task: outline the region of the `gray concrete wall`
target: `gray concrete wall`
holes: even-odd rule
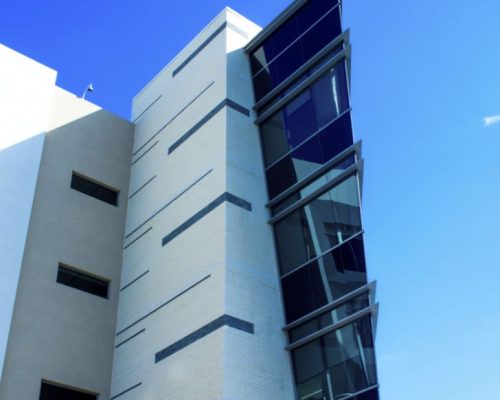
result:
[[[108,399],[110,383],[115,325],[121,267],[133,131],[133,125],[103,110],[60,89],[56,89],[49,126],[51,130],[46,135],[13,315],[3,373],[0,385],[0,400],[37,400],[42,379],[83,389],[100,394],[99,400]],[[109,299],[103,298],[57,283],[58,262],[65,263],[90,273],[110,280]],[[120,190],[118,208],[69,188],[73,170]]]

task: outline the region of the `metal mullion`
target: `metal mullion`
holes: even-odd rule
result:
[[[285,347],[286,350],[290,351],[303,345],[309,342],[319,338],[331,332],[335,331],[344,327],[362,318],[371,314],[375,311],[376,305],[373,305],[366,308],[355,313],[350,316],[343,319],[338,322],[320,330],[297,341],[290,344]]]
[[[269,117],[284,106],[287,103],[302,93],[302,91],[313,83],[321,78],[325,72],[333,66],[340,62],[344,59],[350,58],[350,50],[352,46],[348,45],[340,52],[335,56],[327,63],[315,72],[309,77],[298,85],[284,97],[278,101],[268,109],[255,119],[255,123],[259,124]]]
[[[373,281],[356,289],[351,292],[316,310],[302,317],[283,327],[282,330],[287,331],[292,329],[307,322],[312,319],[319,316],[324,313],[336,308],[337,308],[352,299],[359,296],[364,293],[367,292],[371,293],[376,287],[376,283],[377,282]],[[371,305],[375,303],[370,302]]]
[[[342,173],[321,187],[305,197],[279,213],[268,220],[268,224],[274,224],[280,220],[284,218],[293,212],[309,203],[312,200],[321,195],[327,191],[338,185],[351,176],[356,174],[360,167],[363,163],[363,161],[358,161],[357,163],[349,167]]]
[[[305,73],[317,63],[333,49],[343,42],[346,47],[349,43],[349,39],[350,33],[348,29],[343,32],[334,39],[310,59],[303,64],[294,72],[288,77],[274,88],[255,104],[253,108],[255,110],[261,109],[275,97],[284,89],[289,86],[298,78]],[[254,77],[264,69],[263,67]],[[343,51],[342,49],[339,54]]]
[[[344,150],[322,166],[321,167],[287,189],[283,192],[271,199],[266,205],[266,207],[272,207],[284,200],[290,195],[299,190],[305,187],[324,174],[330,170],[333,166],[349,156],[351,153],[355,154],[357,160],[361,160],[361,141],[358,141]],[[292,153],[290,152],[288,155]]]
[[[287,152],[282,155],[270,164],[264,167],[266,172],[276,165],[281,161],[292,154],[296,150],[309,141],[310,141],[331,125],[333,124],[346,114],[351,112],[353,110],[349,107],[337,116],[330,121],[325,125],[318,129],[301,142]]]

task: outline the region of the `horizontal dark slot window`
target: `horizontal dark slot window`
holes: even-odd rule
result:
[[[261,100],[264,96],[284,81],[303,65],[322,50],[337,37],[342,33],[340,22],[340,12],[338,7],[327,15],[299,39],[257,74],[253,77],[255,97],[257,101]]]
[[[84,391],[73,389],[52,384],[46,382],[42,382],[41,387],[39,400],[97,400],[98,396],[97,394],[92,394]]]
[[[59,263],[57,278],[57,282],[73,288],[93,294],[100,297],[107,298],[108,294],[109,281],[92,276],[83,272],[72,269],[60,264]]]
[[[323,256],[313,261],[282,279],[282,288],[287,322],[290,323],[343,296],[362,286],[367,284],[366,269],[362,236],[357,236]]]
[[[322,166],[353,144],[352,128],[351,123],[350,114],[348,113],[330,124],[317,134],[298,147],[271,167],[266,170],[266,174],[269,197],[271,199],[277,196],[317,170]]]
[[[338,0],[310,0],[278,28],[272,35],[263,42],[261,46],[251,53],[250,58],[252,73],[254,75],[275,58],[287,47],[307,30],[325,14],[332,8],[338,4]]]
[[[328,70],[324,75],[286,104],[283,108],[261,123],[260,128],[266,167],[270,166],[290,151],[299,146],[306,140],[341,116],[349,107],[346,77],[345,61],[341,61]]]
[[[95,198],[105,202],[112,205],[117,206],[118,198],[118,191],[111,189],[73,172],[72,177],[71,184],[71,188],[87,195]]]

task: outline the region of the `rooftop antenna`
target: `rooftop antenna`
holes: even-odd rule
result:
[[[93,85],[91,82],[85,89],[83,93],[81,98],[84,99],[85,99],[85,97],[88,91],[89,92],[93,92]]]

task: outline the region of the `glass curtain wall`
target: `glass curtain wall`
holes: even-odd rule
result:
[[[378,400],[378,394],[372,328],[372,310],[366,273],[359,193],[359,162],[353,141],[348,86],[346,52],[342,37],[340,4],[335,0],[308,0],[264,39],[249,50],[249,55],[254,86],[266,178],[273,224],[289,343],[298,400]]]

